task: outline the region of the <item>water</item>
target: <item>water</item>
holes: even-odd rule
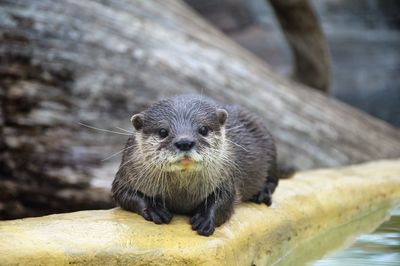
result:
[[[382,265],[400,265],[400,206],[394,208],[392,204],[384,204],[379,206],[375,206],[371,209],[360,212],[360,216],[354,217],[347,223],[341,224],[334,228],[330,228],[318,235],[300,242],[284,256],[274,263],[274,266],[335,266]]]
[[[391,218],[380,226],[374,233],[363,234],[355,239],[357,240],[349,247],[332,255],[308,264],[308,265],[319,266],[328,266],[349,265],[353,266],[364,265],[400,265],[400,208],[397,208],[391,212]]]

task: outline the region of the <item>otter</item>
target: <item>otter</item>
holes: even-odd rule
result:
[[[210,98],[192,95],[181,95],[154,103],[146,110],[131,117],[135,133],[128,139],[119,169],[112,184],[113,197],[118,205],[124,209],[138,213],[146,219],[157,224],[168,223],[172,220],[172,213],[189,215],[192,229],[205,236],[213,234],[215,228],[226,222],[232,215],[235,204],[241,201],[250,201],[271,205],[272,195],[278,184],[275,143],[267,128],[259,117],[240,107],[231,105],[225,105]]]

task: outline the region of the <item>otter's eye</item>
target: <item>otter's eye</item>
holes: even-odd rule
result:
[[[201,126],[203,127],[200,127],[198,131],[201,135],[206,136],[208,135],[208,131],[209,131],[207,127],[205,126]]]
[[[161,138],[166,138],[168,135],[168,130],[163,128],[161,128],[158,133]]]

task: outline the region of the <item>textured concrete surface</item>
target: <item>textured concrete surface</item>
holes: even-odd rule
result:
[[[375,220],[383,219],[381,213],[400,201],[400,160],[390,160],[337,169],[318,170],[299,173],[289,180],[283,180],[277,190],[272,207],[248,203],[240,204],[231,220],[220,228],[210,237],[203,237],[195,234],[190,228],[187,217],[176,215],[170,225],[156,225],[146,221],[138,215],[118,209],[103,211],[86,211],[10,221],[0,222],[0,265],[57,265],[62,264],[99,265],[134,264],[139,265],[264,265],[281,261],[291,253],[304,254],[302,250],[307,246],[317,250],[320,244],[325,245],[340,233],[349,234],[349,230],[342,227],[356,221],[366,221],[372,212]],[[289,259],[292,263],[296,263],[297,259]]]

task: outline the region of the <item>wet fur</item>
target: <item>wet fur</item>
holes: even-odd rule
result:
[[[276,168],[276,151],[273,139],[265,126],[258,117],[236,106],[225,106],[208,98],[196,96],[179,96],[158,102],[142,113],[143,119],[143,128],[130,137],[127,143],[120,167],[113,182],[112,191],[115,200],[122,208],[139,213],[146,219],[159,223],[169,223],[173,213],[181,213],[190,215],[192,228],[202,235],[211,235],[216,227],[227,221],[233,212],[235,202],[250,200],[259,203],[271,204],[271,196],[278,183]],[[172,163],[177,153],[169,148],[173,135],[169,139],[159,140],[155,133],[161,127],[168,127],[175,135],[186,134],[196,139],[196,149],[190,152],[190,156],[201,161],[199,169],[183,171],[171,171]],[[196,135],[198,126],[206,123],[212,129],[207,137]],[[228,118],[221,126],[216,111],[219,107],[227,110]]]

